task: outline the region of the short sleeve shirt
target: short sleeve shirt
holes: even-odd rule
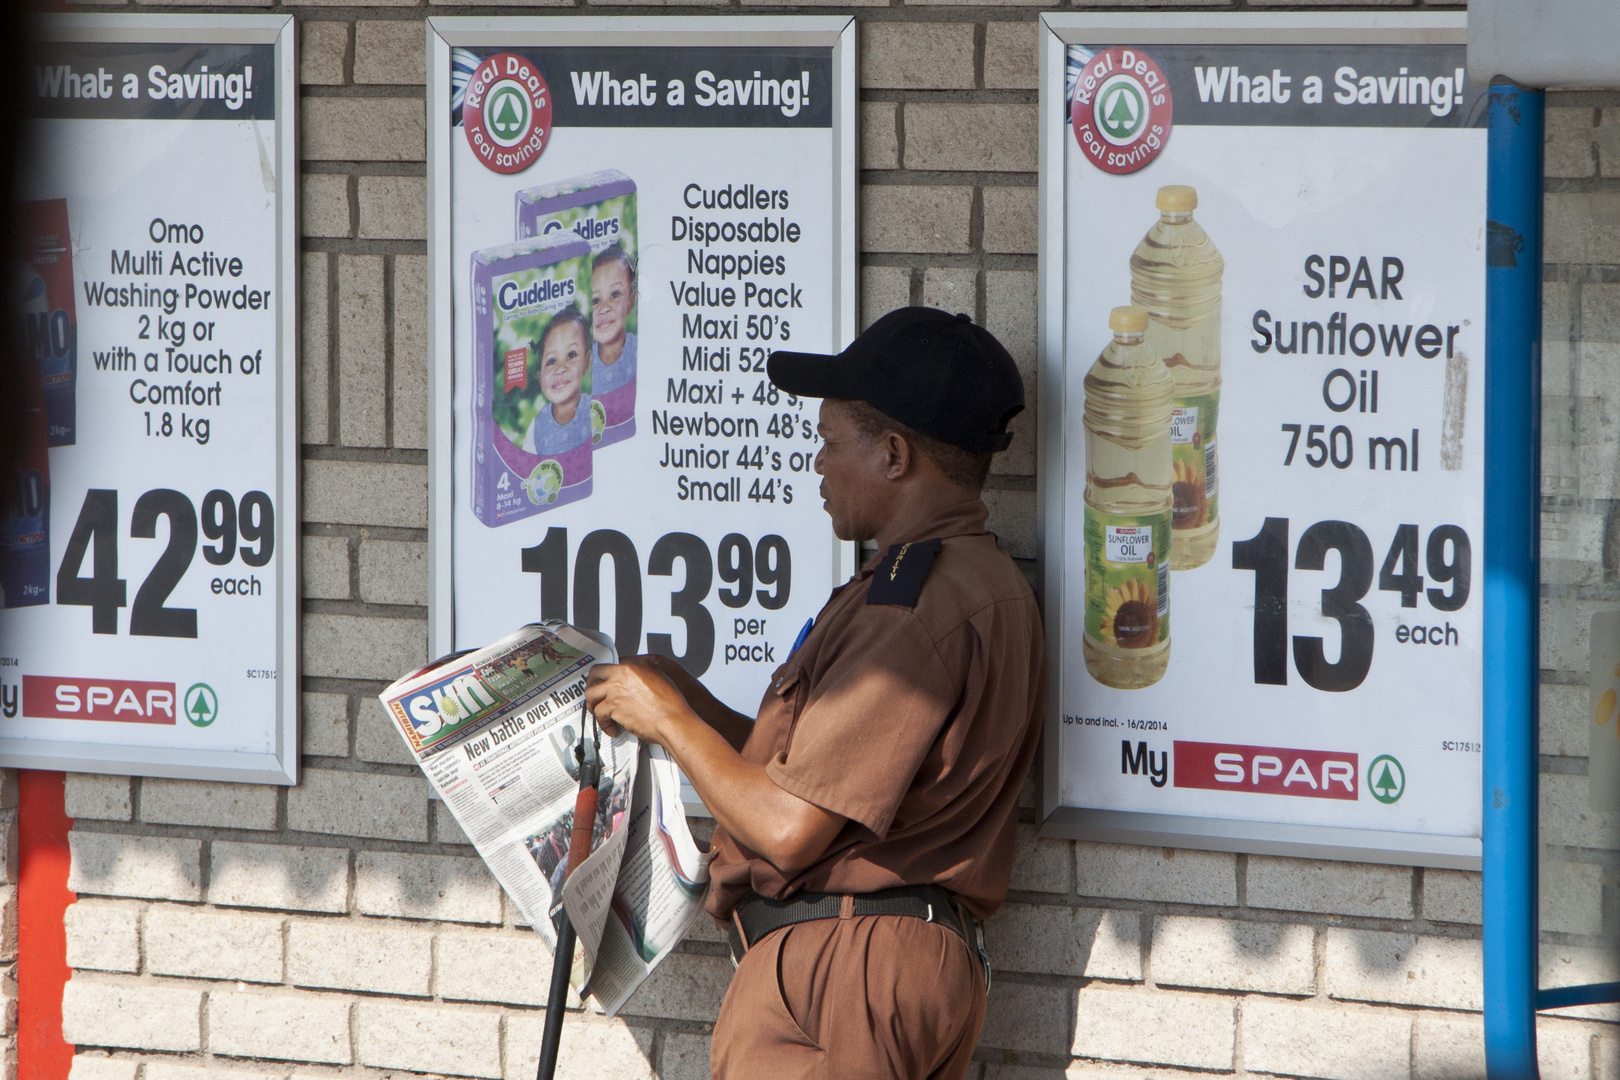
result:
[[[709,911],[724,919],[749,890],[780,899],[800,890],[860,894],[902,885],[937,884],[960,896],[975,917],[985,918],[1003,903],[1010,878],[1017,797],[1035,751],[1044,692],[1044,641],[1033,592],[1015,564],[985,529],[986,507],[976,499],[912,524],[891,539],[896,543],[942,539],[915,606],[867,603],[873,565],[834,592],[800,648],[775,672],[742,755],[785,790],[849,820],[821,860],[791,877],[717,828]]]

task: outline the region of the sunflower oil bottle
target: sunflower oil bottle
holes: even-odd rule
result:
[[[1196,568],[1211,560],[1219,533],[1216,435],[1220,393],[1220,343],[1223,258],[1192,215],[1197,205],[1197,190],[1186,185],[1161,186],[1155,204],[1162,215],[1131,255],[1132,303],[1147,310],[1150,320],[1146,340],[1162,358],[1176,384],[1172,416],[1173,495],[1174,505],[1172,567],[1178,571]]]
[[[1140,306],[1114,307],[1108,323],[1115,336],[1086,375],[1083,420],[1086,443],[1087,479],[1084,496],[1085,580],[1085,630],[1082,649],[1089,673],[1101,683],[1121,690],[1150,686],[1163,677],[1169,658],[1169,585],[1172,545],[1172,477],[1171,412],[1176,386],[1171,374],[1148,341],[1149,315]]]

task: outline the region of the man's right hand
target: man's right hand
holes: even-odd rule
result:
[[[645,654],[634,659],[638,662],[646,662],[667,678],[682,696],[690,709],[719,734],[736,750],[741,750],[753,728],[752,719],[728,707],[716,697],[675,659],[664,654]]]

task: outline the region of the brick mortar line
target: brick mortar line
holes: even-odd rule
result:
[[[334,614],[368,618],[384,618],[405,621],[428,621],[427,605],[391,605],[365,601],[357,598],[345,600],[305,597],[300,599],[302,614]]]
[[[338,523],[327,523],[306,520],[301,522],[303,536],[319,536],[367,539],[401,542],[427,542],[429,530],[425,528],[413,528],[393,526],[379,526]]]
[[[354,83],[341,85],[327,84],[299,84],[299,100],[353,99],[364,100],[413,100],[426,102],[426,83]]]
[[[300,175],[407,176],[426,177],[426,161],[404,162],[371,161],[353,162],[339,162],[322,159],[307,159],[299,162]],[[310,239],[301,235],[300,239]]]
[[[342,461],[369,464],[400,464],[424,467],[428,465],[428,451],[424,449],[349,446],[341,445],[303,444],[301,459],[306,462],[313,461]]]
[[[304,252],[383,257],[405,254],[412,255],[426,255],[426,240],[408,240],[352,237],[302,237],[299,248]],[[357,198],[352,201],[351,215],[357,219],[359,211]],[[352,226],[358,231],[358,223],[355,219]]]

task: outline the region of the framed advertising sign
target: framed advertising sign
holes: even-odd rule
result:
[[[1486,95],[1466,78],[1464,15],[1323,14],[1044,15],[1042,41],[1042,550],[1051,678],[1043,799],[1048,833],[1118,841],[1460,867],[1479,864],[1485,415]]]
[[[837,351],[855,335],[854,20],[841,16],[710,18],[435,18],[428,21],[430,148],[432,647],[440,653],[480,646],[543,616],[610,633],[621,653],[658,652],[675,657],[732,706],[750,713],[806,622],[853,568],[851,546],[836,542],[816,491],[816,403],[778,393],[764,373],[772,347]]]
[[[41,18],[27,83],[33,118],[28,160],[19,178],[22,261],[18,283],[27,400],[22,468],[4,481],[0,541],[0,765],[291,784],[297,776],[298,644],[298,527],[294,22],[291,16],[52,15]]]

